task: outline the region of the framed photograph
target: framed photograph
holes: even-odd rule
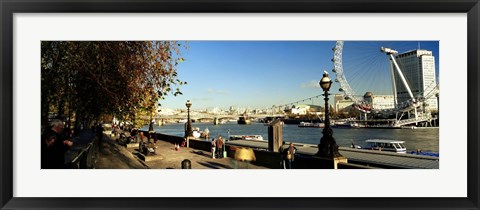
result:
[[[359,209],[380,208],[409,209],[478,209],[478,93],[479,9],[478,0],[458,1],[448,0],[399,2],[395,1],[316,1],[300,2],[288,1],[228,2],[199,0],[178,2],[162,1],[95,1],[91,2],[43,1],[2,1],[1,116],[0,209],[104,209],[212,209],[257,209],[276,208],[299,209]],[[58,138],[61,146],[73,146],[66,136],[73,137],[85,127],[92,130],[92,139],[114,136],[115,148],[97,140],[85,144],[68,161],[52,162],[52,148]],[[145,160],[125,165],[100,161],[119,152]],[[134,140],[115,136],[120,126],[125,131],[130,126],[141,130]],[[160,159],[182,153],[189,157],[169,162],[146,162],[161,153]],[[93,167],[88,157],[97,145],[104,149],[96,162],[105,164]],[[282,126],[284,146],[274,133]],[[57,135],[56,126],[72,130]],[[46,125],[53,126],[49,136],[45,130]],[[128,143],[138,143],[135,148],[128,148]],[[196,161],[193,156],[201,156],[203,161]],[[139,96],[150,88],[155,91]],[[81,143],[78,136],[73,145]],[[380,161],[379,154],[387,155]],[[155,144],[160,137],[163,143]]]

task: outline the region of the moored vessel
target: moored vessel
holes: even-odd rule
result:
[[[297,126],[300,127],[309,127],[320,128],[324,128],[324,123],[319,123],[303,122],[299,122],[301,123]]]
[[[231,135],[229,139],[230,140],[249,140],[264,141],[263,137],[260,135]]]

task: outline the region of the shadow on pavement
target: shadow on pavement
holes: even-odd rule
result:
[[[189,151],[194,154],[203,156],[207,157],[211,157],[211,154],[204,153],[203,151]]]
[[[214,165],[207,163],[198,162],[200,163],[197,163],[208,168],[213,169],[222,169]]]
[[[220,168],[227,169],[233,169],[233,168],[227,165],[226,165],[219,163],[208,161],[206,163]]]
[[[199,164],[206,167],[213,169],[233,169],[233,168],[227,165],[222,164],[214,162],[208,161],[206,162],[198,162],[198,164]]]

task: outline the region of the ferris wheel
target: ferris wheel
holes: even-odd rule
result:
[[[411,89],[411,84],[418,83],[418,79],[405,77],[402,72],[403,68],[411,64],[395,58],[398,53],[420,48],[420,46],[415,46],[415,42],[371,42],[353,41],[351,42],[337,41],[334,48],[332,48],[334,55],[332,60],[334,67],[333,71],[336,76],[335,80],[340,86],[339,90],[344,95],[345,99],[351,99],[354,103],[354,107],[360,111],[366,113],[379,110],[373,109],[371,102],[365,100],[364,96],[373,95],[395,95],[394,100],[394,107],[381,110],[383,112],[404,112],[418,108],[423,101],[438,93],[438,84],[435,82],[431,82],[426,89],[428,93],[421,92]],[[401,103],[397,103],[397,89],[398,84],[395,83],[395,77],[400,83],[402,90],[409,95],[407,99],[403,98]]]
[[[334,68],[332,71],[336,74],[336,78],[335,81],[339,83],[341,87],[339,90],[340,91],[344,93],[346,99],[350,99],[357,103],[359,103],[363,102],[363,99],[358,97],[358,96],[355,92],[350,86],[347,80],[343,70],[342,55],[343,51],[344,41],[337,41],[335,46],[332,50],[334,51],[334,56],[332,60],[334,64]]]

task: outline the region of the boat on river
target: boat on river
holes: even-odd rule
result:
[[[332,127],[335,128],[360,128],[365,126],[362,126],[355,122],[336,122],[334,123],[333,123]]]
[[[230,140],[249,140],[260,141],[264,141],[263,137],[260,135],[230,135],[229,141]]]
[[[324,123],[318,123],[304,122],[300,122],[298,126],[299,127],[309,127],[320,128],[324,128]]]
[[[237,122],[239,123],[237,124],[251,124],[251,121],[246,113],[246,112],[241,116],[240,116]]]
[[[241,116],[243,117],[239,117],[238,122],[237,120],[238,124],[251,124],[251,120],[247,119],[248,118]]]
[[[407,149],[404,145],[405,141],[394,140],[380,139],[367,139],[369,140],[365,140],[366,145],[363,149],[377,150],[382,151],[394,152],[399,153],[406,153]]]

